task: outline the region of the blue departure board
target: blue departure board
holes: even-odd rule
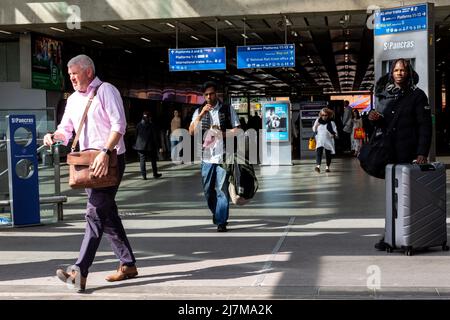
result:
[[[295,67],[295,44],[278,44],[276,45],[265,45],[243,46],[237,46],[237,69],[254,68],[270,68],[291,67]]]
[[[386,9],[375,12],[375,28],[374,32],[375,36],[387,34],[392,34],[404,32],[427,30],[427,4],[421,4],[419,5],[407,6],[398,8]]]
[[[226,70],[226,52],[225,47],[212,47],[210,48],[195,48],[173,49],[169,49],[169,71],[184,71],[207,70]]]

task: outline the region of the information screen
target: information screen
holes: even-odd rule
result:
[[[226,52],[225,47],[212,47],[210,48],[195,48],[173,49],[168,49],[169,57],[169,71],[185,71],[208,70],[226,70]]]
[[[295,44],[279,44],[277,45],[266,45],[244,46],[237,46],[237,69],[254,68],[268,68],[291,67],[295,67]]]
[[[375,35],[391,34],[405,32],[418,31],[427,29],[427,4],[420,4],[422,5],[417,5],[398,8],[388,9],[377,11],[375,13]]]

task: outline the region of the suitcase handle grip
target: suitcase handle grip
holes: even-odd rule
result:
[[[434,165],[430,164],[420,164],[419,166],[422,172],[423,171],[435,171],[436,169]]]
[[[429,163],[423,164],[417,164],[417,161],[415,160],[411,163],[414,165],[418,165],[420,167],[421,171],[435,171],[436,169],[436,168],[433,164]]]

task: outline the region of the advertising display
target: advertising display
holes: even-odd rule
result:
[[[185,71],[208,70],[226,70],[226,51],[225,47],[211,47],[209,48],[195,48],[173,49],[168,49],[169,57],[169,71]]]
[[[385,8],[375,12],[374,47],[374,63],[375,83],[384,75],[389,71],[393,61],[400,58],[408,60],[414,68],[418,75],[418,81],[417,86],[424,91],[428,98],[433,118],[435,115],[435,43],[434,36],[435,32],[434,13],[434,3],[425,3],[423,4],[410,5],[396,8]],[[433,135],[429,157],[432,162],[435,158],[435,125],[433,122]]]
[[[277,102],[263,103],[263,109],[262,113],[263,119],[263,129],[265,129],[265,141],[270,142],[289,142],[289,120],[290,104],[287,100],[286,102]]]
[[[371,96],[368,94],[364,94],[360,95],[340,95],[330,96],[330,100],[345,100],[349,101],[350,105],[348,105],[352,108],[356,109],[361,112],[366,112],[370,111],[371,107]]]
[[[64,79],[62,58],[63,42],[42,36],[34,35],[32,39],[32,88],[37,89],[51,90],[60,91],[64,91]]]
[[[295,44],[279,44],[277,45],[265,45],[243,46],[237,46],[237,69],[252,68],[270,68],[291,67],[295,67]]]

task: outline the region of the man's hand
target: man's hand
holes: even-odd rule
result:
[[[203,108],[200,115],[202,116],[206,113],[214,109],[214,108],[215,107],[210,104],[206,104]]]
[[[429,161],[427,161],[427,157],[422,155],[418,155],[416,159],[416,163],[419,164],[425,164]]]
[[[95,159],[92,165],[93,173],[94,177],[99,177],[106,176],[108,172],[109,160],[109,156],[104,152],[100,152]]]
[[[371,110],[368,115],[368,119],[371,121],[375,121],[379,119],[381,115],[378,111],[372,110]]]
[[[54,143],[65,140],[65,136],[61,133],[56,132],[54,133],[49,133],[44,136],[43,141],[44,145],[48,146],[52,146]]]

